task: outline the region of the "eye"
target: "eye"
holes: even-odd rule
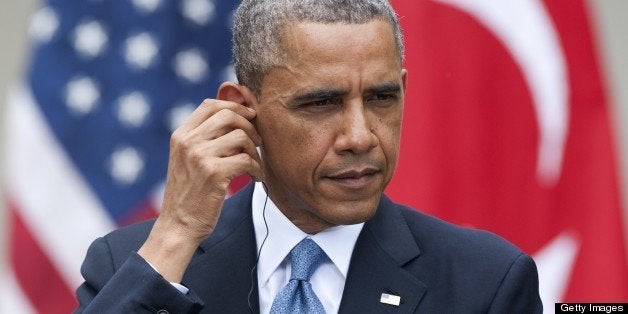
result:
[[[393,94],[379,94],[375,95],[375,98],[378,100],[382,100],[395,99],[397,98],[397,94],[395,93]]]
[[[331,110],[331,109],[339,107],[341,104],[341,100],[333,98],[324,98],[326,99],[322,99],[310,101],[306,103],[302,104],[302,108],[309,110],[319,111],[324,110]]]
[[[398,97],[397,93],[379,93],[368,96],[366,99],[366,102],[384,105],[392,102],[396,101]]]

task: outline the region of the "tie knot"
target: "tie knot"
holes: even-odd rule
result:
[[[324,251],[312,240],[307,238],[297,244],[290,253],[291,259],[291,265],[292,269],[291,274],[291,279],[308,281],[315,270],[322,262],[325,255]]]

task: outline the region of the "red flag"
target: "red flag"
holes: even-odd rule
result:
[[[551,303],[561,301],[628,301],[628,275],[622,231],[616,163],[608,114],[608,105],[595,52],[588,11],[582,1],[471,1],[453,0],[431,1],[397,1],[392,2],[400,16],[406,39],[406,66],[409,70],[409,85],[406,99],[400,159],[397,171],[387,191],[395,199],[453,222],[490,230],[510,240],[534,257],[539,267],[542,297],[547,309],[553,309]]]

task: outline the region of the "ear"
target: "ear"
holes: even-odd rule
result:
[[[220,85],[217,94],[217,99],[222,100],[234,102],[244,104],[245,100],[240,89],[240,85],[232,82],[225,82]]]
[[[407,80],[408,72],[405,68],[401,70],[401,75],[403,91],[405,94],[407,87]]]
[[[247,87],[231,82],[225,82],[220,85],[217,94],[217,99],[222,100],[234,102],[244,105],[248,107],[254,108],[256,104],[256,99],[251,91]]]

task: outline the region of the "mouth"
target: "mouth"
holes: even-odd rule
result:
[[[327,176],[326,178],[337,184],[350,188],[355,189],[362,188],[373,182],[376,176],[380,174],[379,170],[375,168],[366,168],[362,169],[353,169],[347,170]]]

